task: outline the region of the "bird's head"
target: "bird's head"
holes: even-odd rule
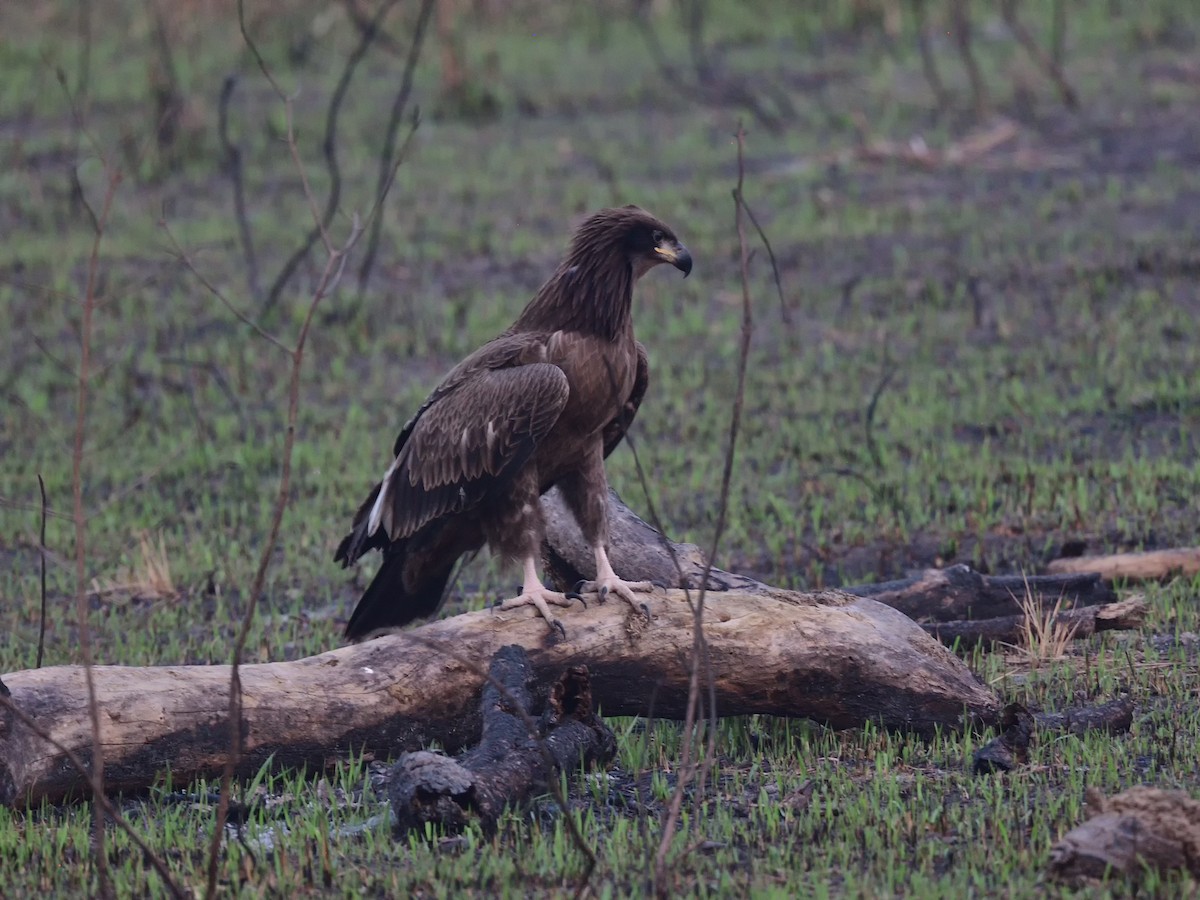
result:
[[[668,263],[683,272],[686,278],[692,268],[691,254],[666,224],[637,206],[630,205],[621,208],[603,209],[589,217],[578,229],[574,243],[575,252],[592,253],[615,250],[624,255],[631,267],[635,280],[659,264]]]

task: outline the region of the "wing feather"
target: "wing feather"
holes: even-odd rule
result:
[[[453,371],[401,433],[398,452],[372,508],[367,531],[370,536],[382,525],[392,540],[407,537],[438,517],[471,509],[505,484],[533,455],[539,443],[552,428],[566,404],[569,390],[566,374],[556,365],[538,362],[506,368],[476,368],[468,372]]]

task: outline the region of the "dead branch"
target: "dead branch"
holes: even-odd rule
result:
[[[414,29],[399,87],[391,108],[383,146],[380,153],[375,203],[381,207],[388,195],[402,156],[405,148],[397,149],[397,138],[411,95],[415,70],[433,7],[438,0],[423,0]],[[357,291],[360,302],[366,290],[377,253],[381,235],[383,215],[382,211],[370,217],[370,229],[363,259],[357,275]]]
[[[1115,591],[1093,573],[1041,576],[988,576],[980,574],[963,563],[942,569],[927,569],[901,580],[846,587],[847,592],[876,600],[898,609],[916,620],[926,622],[944,622],[993,619],[1022,613],[1022,600],[1027,594],[1042,602],[1062,599],[1067,607],[1081,607],[1112,603],[1118,600]]]
[[[968,8],[969,0],[950,0],[950,14],[952,35],[968,76],[971,85],[974,111],[977,119],[984,120],[990,112],[990,103],[986,86],[972,47],[972,32]]]
[[[949,96],[939,73],[929,36],[925,0],[911,0],[915,23],[916,37],[924,75],[934,95],[936,109],[940,112],[946,109],[949,104]]]
[[[230,180],[233,192],[234,212],[247,271],[247,284],[252,298],[259,304],[263,300],[257,258],[255,251],[246,203],[241,148],[231,140],[229,133],[229,109],[238,80],[236,75],[228,75],[224,82],[218,104],[218,138],[222,148],[223,158],[222,168]]]
[[[1087,796],[1090,818],[1066,834],[1052,847],[1048,867],[1052,877],[1071,882],[1082,882],[1119,875],[1138,877],[1148,868],[1160,871],[1183,870],[1200,878],[1200,802],[1183,792],[1146,787],[1136,787],[1107,799],[1096,789],[1089,790]]]
[[[1051,574],[1092,573],[1107,581],[1120,580],[1135,581],[1158,580],[1176,577],[1192,577],[1200,572],[1200,546],[1153,551],[1126,553],[1103,556],[1087,556],[1062,558],[1052,561],[1046,568]]]
[[[540,618],[526,610],[474,612],[301,660],[241,666],[238,728],[241,746],[236,773],[253,774],[268,760],[320,769],[329,759],[364,752],[381,756],[425,748],[433,740],[452,753],[478,740],[480,729],[478,698],[486,672],[453,659],[489,660],[500,647],[515,643],[527,648],[537,679],[547,681],[573,666],[588,666],[595,705],[606,714],[683,718],[688,704],[690,675],[683,664],[694,641],[694,617],[681,592],[650,597],[651,622],[614,602],[571,611],[566,618],[569,640],[555,639]],[[710,606],[703,625],[719,715],[764,714],[812,718],[839,729],[874,721],[883,727],[928,733],[996,720],[1000,703],[961,661],[902,614],[872,601],[833,591],[804,594],[765,587],[755,592],[729,591]],[[219,773],[229,759],[230,666],[95,667],[97,706],[103,712],[98,749],[91,738],[83,669],[71,665],[5,674],[12,702],[59,743],[86,758],[101,748],[109,761],[107,784],[112,791],[145,791],[168,766],[177,782]],[[65,762],[61,751],[0,709],[0,803],[25,805],[85,795],[87,782]]]
[[[476,820],[491,835],[505,808],[519,807],[547,789],[560,772],[577,770],[581,760],[587,765],[608,763],[616,753],[615,737],[594,712],[588,670],[583,665],[566,670],[551,686],[539,721],[534,722],[533,673],[525,649],[516,645],[501,648],[493,657],[481,704],[482,731],[479,745],[458,758],[422,750],[402,755],[391,771],[388,790],[394,831],[398,836],[433,822],[454,833]],[[531,735],[529,724],[536,725]]]
[[[1018,16],[1018,0],[1004,0],[1000,3],[1001,13],[1008,28],[1032,60],[1055,85],[1065,106],[1073,110],[1079,107],[1078,95],[1067,80],[1061,64],[1065,39],[1066,17],[1062,0],[1056,0],[1054,14],[1054,33],[1049,54],[1042,50],[1032,33]]]
[[[1148,613],[1148,607],[1143,597],[1132,597],[1122,601],[1106,605],[1062,610],[1051,618],[1052,625],[1066,629],[1073,640],[1082,639],[1099,632],[1114,630],[1133,630],[1141,627]],[[1023,614],[980,620],[931,623],[922,626],[926,631],[948,646],[958,645],[962,650],[981,645],[1000,644],[1018,645],[1027,629],[1027,617]]]
[[[372,26],[362,32],[358,43],[348,58],[327,107],[322,151],[329,182],[328,192],[324,206],[315,223],[281,269],[268,292],[259,316],[265,316],[273,309],[296,270],[305,259],[318,240],[323,242],[328,253],[333,254],[336,248],[328,236],[328,230],[340,204],[342,181],[337,155],[338,120],[343,102],[356,69],[369,50],[383,20],[397,0],[384,0],[372,21]],[[292,103],[285,98],[285,104],[288,115],[288,143],[297,169],[304,184],[306,194],[313,203],[304,165],[300,160],[291,121]],[[245,29],[242,2],[239,2],[239,18],[242,22],[243,36],[248,44],[253,43]]]

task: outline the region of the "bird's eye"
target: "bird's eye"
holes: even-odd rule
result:
[[[655,230],[652,235],[653,244],[657,245],[663,241],[664,237],[663,232],[659,230]]]

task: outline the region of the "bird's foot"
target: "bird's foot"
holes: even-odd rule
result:
[[[569,607],[577,600],[583,602],[581,597],[573,592],[566,594],[549,590],[543,587],[530,590],[526,590],[514,598],[501,602],[498,607],[501,611],[527,606],[534,606],[548,624],[552,630],[557,630],[565,639],[566,635],[565,629],[561,622],[553,616],[550,610],[550,606]]]
[[[593,581],[581,581],[575,587],[575,592],[581,595],[596,594],[600,602],[605,602],[610,594],[614,594],[627,602],[635,609],[643,613],[648,620],[652,618],[648,605],[635,596],[639,593],[653,593],[659,586],[650,581],[628,582],[614,575],[598,578]]]

